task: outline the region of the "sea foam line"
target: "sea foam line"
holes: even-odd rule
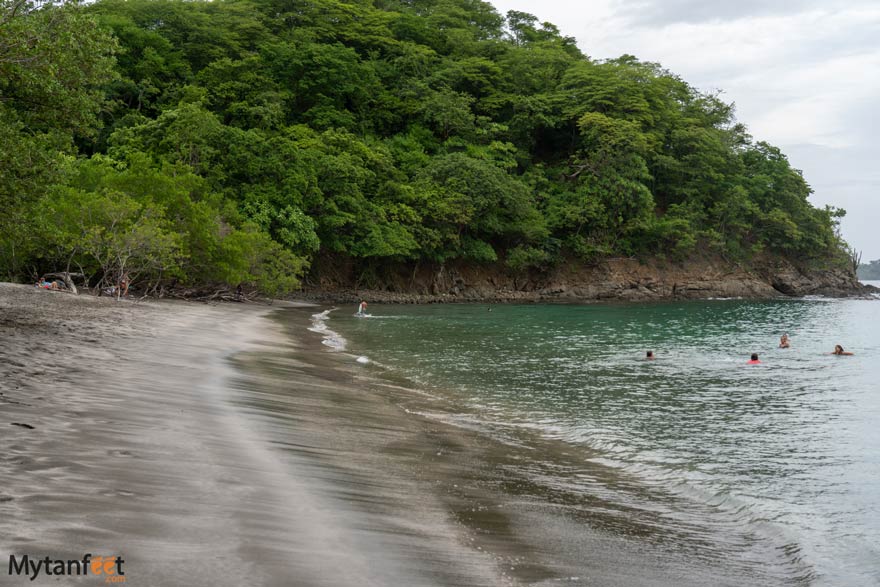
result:
[[[321,334],[323,337],[322,343],[335,351],[344,351],[347,346],[347,340],[336,332],[329,328],[326,322],[331,312],[338,308],[332,308],[312,315],[312,326],[307,330]]]

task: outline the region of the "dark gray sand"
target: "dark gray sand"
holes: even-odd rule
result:
[[[553,467],[606,486],[621,482],[557,446],[547,446],[544,458],[532,459],[528,450],[419,414],[443,411],[434,399],[378,376],[343,353],[331,353],[307,327],[315,309],[117,301],[0,285],[0,585],[97,585],[98,578],[8,577],[8,554],[57,559],[81,558],[84,554],[124,556],[127,585],[266,586],[601,585],[778,585],[772,567],[763,575],[715,545],[657,527],[649,513],[617,510],[590,494],[541,483],[542,467]]]

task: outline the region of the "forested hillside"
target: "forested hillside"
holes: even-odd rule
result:
[[[868,263],[859,265],[857,272],[860,279],[867,280],[880,280],[880,259],[871,261]]]
[[[835,227],[843,211],[811,207],[809,186],[776,147],[752,139],[729,105],[660,67],[626,55],[611,61],[592,60],[555,26],[523,13],[500,14],[480,0],[217,0],[209,3],[168,0],[103,0],[87,5],[52,5],[0,0],[0,246],[1,272],[14,279],[69,267],[110,284],[125,272],[143,287],[162,282],[252,284],[273,295],[294,289],[316,257],[339,259],[367,268],[386,263],[498,263],[516,271],[620,255],[677,259],[709,254],[744,263],[768,253],[819,265],[846,259]]]

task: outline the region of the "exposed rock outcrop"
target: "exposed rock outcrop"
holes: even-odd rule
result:
[[[790,296],[819,295],[835,297],[842,297],[863,294],[871,289],[859,283],[857,276],[852,272],[837,268],[831,268],[820,270],[805,270],[797,267],[789,261],[779,259],[758,268],[758,273],[780,293]]]
[[[351,264],[325,261],[316,265],[315,276],[301,294],[315,300],[350,301],[358,300],[410,303],[485,301],[635,301],[722,298],[741,298],[756,299],[786,296],[821,295],[840,297],[866,294],[872,289],[860,284],[855,275],[838,268],[806,270],[780,259],[758,263],[749,268],[716,259],[693,259],[683,263],[655,260],[647,262],[626,258],[614,258],[591,265],[572,262],[561,264],[549,271],[514,272],[500,264],[489,265],[461,264],[375,267],[368,271],[356,271]]]

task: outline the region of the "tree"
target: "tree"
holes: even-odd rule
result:
[[[32,2],[27,0],[0,0],[0,102],[8,114],[14,112],[17,118],[33,132],[61,131],[86,135],[94,134],[98,113],[104,102],[103,87],[115,77],[112,56],[117,46],[115,40],[75,3]]]
[[[180,237],[172,232],[160,206],[141,203],[123,193],[108,191],[102,193],[78,190],[73,188],[58,188],[40,204],[40,216],[46,224],[43,233],[46,243],[65,251],[90,273],[98,275],[97,291],[119,283],[126,275],[132,282],[143,276],[175,272],[180,258]]]
[[[66,155],[74,152],[73,136],[93,135],[98,122],[96,117],[104,102],[101,88],[114,78],[112,55],[116,48],[115,41],[75,4],[36,3],[25,0],[0,0],[0,211],[0,256],[5,261],[3,269],[11,277],[22,272],[29,256],[34,253],[33,239],[34,227],[27,224],[32,208],[41,195],[62,177]]]
[[[439,91],[430,92],[424,103],[423,110],[426,121],[431,125],[442,139],[446,140],[455,135],[467,136],[474,129],[474,115],[470,108],[475,99],[467,94],[454,92],[445,88]]]
[[[493,241],[500,244],[538,241],[547,235],[544,220],[538,212],[526,186],[493,164],[456,153],[434,159],[420,176],[418,187],[423,198],[424,224],[433,234],[424,251],[433,258],[442,259],[460,256],[474,258],[481,261],[494,260],[496,256],[491,245]]]

